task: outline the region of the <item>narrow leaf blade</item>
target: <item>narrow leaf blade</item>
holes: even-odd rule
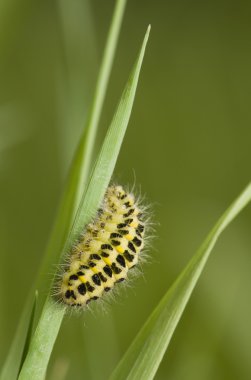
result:
[[[87,180],[89,173],[89,168],[93,151],[94,142],[107,88],[122,21],[126,3],[126,0],[117,0],[106,44],[105,51],[102,61],[88,123],[84,130],[75,155],[58,210],[57,215],[47,247],[36,282],[31,290],[21,316],[19,326],[16,332],[3,368],[3,373],[8,375],[2,379],[15,380],[17,375],[25,342],[25,338],[28,326],[27,319],[31,309],[34,289],[40,289],[40,295],[35,315],[39,316],[46,299],[44,289],[50,288],[51,278],[51,268],[59,261],[61,253],[75,217],[77,208],[79,204],[84,185]]]
[[[7,379],[12,380],[17,379],[18,374],[30,342],[31,334],[34,318],[35,311],[37,302],[37,291],[33,297],[33,301],[30,297],[27,301],[25,312],[19,322],[17,333],[13,342],[8,356],[1,371],[0,378],[1,380],[5,380]]]
[[[94,144],[98,126],[112,67],[117,44],[126,4],[126,0],[117,0],[115,6],[112,19],[102,60],[89,117],[87,123],[80,140],[72,163],[71,168],[64,192],[60,203],[57,217],[39,274],[38,282],[36,288],[44,287],[49,283],[50,279],[49,277],[46,285],[44,273],[49,273],[52,265],[58,262],[66,239],[68,235],[75,217],[89,174],[92,156],[93,156]]]
[[[25,342],[22,356],[20,366],[19,371],[19,373],[21,369],[26,356],[28,351],[31,340],[33,328],[34,328],[34,319],[37,305],[38,295],[38,291],[35,291],[35,294],[33,306],[30,317],[29,325],[28,328]]]
[[[164,354],[169,344],[176,327],[180,319],[195,286],[203,270],[209,256],[217,240],[223,231],[251,200],[251,183],[247,187],[226,211],[219,220],[209,234],[199,249],[192,258],[186,267],[162,299],[156,308],[150,316],[143,327],[140,331],[113,373],[110,378],[112,380],[125,379],[136,380],[149,380],[154,378]]]
[[[150,26],[145,36],[140,53],[135,66],[124,91],[116,112],[108,131],[92,173],[87,189],[84,193],[70,234],[66,242],[64,252],[67,252],[79,236],[84,227],[89,221],[92,216],[96,213],[111,178],[130,117],[142,63],[150,30]],[[66,308],[55,303],[51,296],[48,296],[28,353],[18,380],[24,380],[31,378],[34,380],[42,380],[44,378],[49,360]]]
[[[150,31],[150,26],[149,26],[146,33],[139,56],[128,82],[125,88],[111,124],[109,128],[99,155],[93,170],[86,192],[82,198],[73,227],[69,241],[70,245],[78,238],[84,226],[88,223],[90,219],[96,212],[101,202],[112,175],[127,127],[131,113],[142,63]]]

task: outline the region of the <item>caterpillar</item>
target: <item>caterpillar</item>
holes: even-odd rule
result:
[[[62,276],[59,288],[60,297],[64,304],[72,306],[81,307],[86,305],[91,301],[96,300],[106,293],[113,289],[116,284],[124,281],[127,277],[128,273],[138,262],[140,254],[144,246],[145,219],[144,214],[141,209],[133,194],[126,192],[121,186],[111,185],[107,190],[100,208],[95,219],[89,224],[88,224],[80,238],[70,252],[69,261],[65,271]]]

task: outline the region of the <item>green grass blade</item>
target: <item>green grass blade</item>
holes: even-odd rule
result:
[[[92,105],[88,123],[87,124],[86,134],[80,143],[84,146],[82,150],[84,153],[82,159],[83,164],[82,175],[80,179],[80,183],[85,184],[88,179],[94,145],[97,132],[97,129],[104,101],[111,70],[118,39],[119,34],[126,4],[126,0],[117,0],[112,21],[108,35],[108,41],[106,45],[100,70],[97,81],[97,84],[94,96],[94,100]],[[78,200],[80,199],[82,193],[80,189]],[[75,207],[78,207],[79,203],[78,201]]]
[[[36,315],[40,315],[44,303],[46,298],[44,290],[49,288],[51,280],[51,269],[53,265],[59,261],[63,247],[72,225],[81,196],[83,189],[84,183],[88,177],[93,147],[93,142],[95,138],[97,127],[101,112],[113,61],[121,25],[123,17],[126,0],[117,0],[106,44],[104,56],[102,61],[89,121],[84,131],[74,158],[71,168],[69,177],[66,183],[65,189],[60,203],[55,222],[40,269],[39,275],[35,285],[30,293],[20,319],[21,321],[17,330],[6,360],[3,371],[9,375],[3,379],[13,380],[17,378],[10,375],[18,373],[20,363],[28,327],[27,319],[31,309],[34,289],[38,289],[40,296],[38,302]],[[13,371],[16,365],[17,370]]]
[[[26,356],[29,349],[29,347],[31,340],[33,328],[35,313],[37,304],[38,296],[38,291],[36,291],[35,294],[34,301],[31,313],[29,324],[28,328],[25,342],[22,356],[20,366],[19,371],[19,373],[21,369]]]
[[[83,194],[71,232],[66,242],[64,252],[67,252],[79,236],[84,227],[90,220],[91,216],[96,213],[112,175],[124,136],[127,127],[131,112],[136,91],[138,80],[150,29],[148,28],[140,53],[135,66],[124,91],[116,112],[109,128],[91,176],[87,189]],[[29,351],[19,377],[19,380],[26,380],[30,378],[34,380],[43,380],[49,360],[60,326],[65,312],[65,308],[55,303],[51,296],[48,296],[40,319],[32,340]]]
[[[45,289],[45,278],[44,273],[49,273],[52,264],[57,263],[60,257],[64,243],[74,220],[76,213],[89,173],[90,166],[98,124],[100,118],[114,57],[126,3],[126,0],[117,0],[114,11],[101,65],[99,73],[93,101],[88,122],[80,140],[71,168],[70,173],[60,205],[53,231],[46,251],[45,257],[40,270],[39,281],[36,288],[40,289],[41,284]]]
[[[25,309],[26,313],[22,315],[22,318],[20,319],[16,334],[8,356],[1,371],[0,378],[2,380],[16,380],[26,352],[27,352],[31,337],[32,326],[34,321],[34,317],[37,300],[37,291],[31,300],[30,298]]]
[[[101,202],[113,172],[120,149],[129,120],[132,108],[141,67],[148,38],[150,31],[150,27],[148,27],[138,59],[123,93],[119,104],[114,116],[110,127],[108,131],[99,155],[93,170],[90,181],[88,185],[86,193],[81,200],[80,205],[69,242],[70,246],[78,237],[84,225],[89,222],[91,216],[95,214],[99,205]]]
[[[111,380],[125,379],[136,380],[146,380],[153,379],[157,371],[161,361],[192,292],[200,276],[210,254],[218,238],[223,231],[251,200],[251,183],[247,187],[226,211],[218,221],[201,246],[192,258],[186,267],[172,286],[167,292],[140,331],[124,356],[111,376]]]

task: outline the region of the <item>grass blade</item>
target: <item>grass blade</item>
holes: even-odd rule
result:
[[[38,289],[40,296],[38,302],[36,314],[40,315],[44,303],[46,298],[44,290],[50,288],[51,276],[49,274],[53,265],[58,262],[66,240],[76,214],[77,207],[80,201],[81,196],[81,192],[88,176],[96,131],[102,108],[113,61],[125,7],[126,0],[117,0],[106,44],[104,56],[102,60],[101,66],[90,115],[89,121],[81,139],[72,164],[69,177],[66,183],[65,189],[59,207],[55,223],[47,247],[36,283],[30,293],[20,319],[21,321],[17,330],[4,365],[3,373],[9,374],[2,379],[15,380],[18,372],[28,327],[28,316],[32,307],[32,302],[34,289]]]
[[[120,29],[126,4],[126,0],[117,0],[112,22],[110,28],[108,35],[108,42],[105,47],[103,59],[97,81],[97,84],[94,96],[94,100],[92,105],[88,123],[87,124],[86,134],[83,138],[80,144],[82,143],[84,155],[82,159],[83,164],[82,173],[82,178],[80,179],[80,183],[85,184],[88,179],[94,145],[97,132],[97,129],[104,101],[111,70],[117,44]],[[78,200],[79,200],[82,193],[80,190]],[[77,201],[76,208],[80,204]]]
[[[30,342],[31,340],[33,327],[36,308],[37,304],[38,297],[38,293],[36,290],[35,294],[34,301],[31,313],[29,324],[28,328],[25,342],[22,356],[20,366],[19,371],[19,373],[21,369],[26,356],[29,349]]]
[[[66,242],[64,252],[66,252],[71,247],[82,230],[96,212],[103,197],[113,172],[120,149],[128,123],[130,116],[136,91],[138,80],[150,29],[149,27],[145,36],[141,50],[135,66],[124,91],[116,112],[108,131],[99,155],[93,170],[87,189],[83,194],[71,232]],[[24,380],[31,378],[34,380],[40,380],[44,379],[48,363],[62,320],[65,312],[65,308],[55,303],[51,296],[48,296],[40,319],[32,340],[31,345],[18,380]]]
[[[148,380],[153,379],[178,323],[194,288],[200,276],[210,254],[217,240],[222,232],[251,200],[251,183],[247,187],[226,211],[219,220],[209,234],[199,249],[192,258],[186,267],[175,282],[167,292],[140,331],[113,373],[110,378],[112,380],[125,379],[136,380]]]
[[[126,0],[117,0],[115,7],[102,61],[99,73],[93,101],[88,122],[81,138],[72,163],[70,173],[60,205],[53,231],[48,245],[43,263],[40,270],[39,281],[36,287],[39,289],[41,285],[45,288],[45,278],[44,273],[49,273],[51,266],[59,261],[63,246],[73,222],[85,186],[89,175],[90,166],[97,129],[103,105],[114,57],[126,3]]]
[[[25,309],[26,313],[21,316],[17,330],[18,333],[16,334],[8,356],[6,362],[5,362],[0,375],[0,380],[4,380],[8,379],[11,380],[17,379],[18,374],[24,358],[28,349],[30,343],[31,335],[32,328],[34,320],[34,316],[37,302],[37,291],[33,300],[28,300],[30,301]],[[21,358],[18,361],[17,358]]]
[[[102,200],[107,187],[110,181],[125,133],[127,127],[131,112],[136,91],[137,84],[146,46],[150,31],[150,25],[147,30],[139,56],[135,66],[123,93],[119,104],[114,116],[110,127],[108,131],[99,155],[93,170],[86,192],[81,201],[71,234],[71,239],[69,239],[70,246],[78,237],[82,230],[84,225],[88,223],[90,219],[96,212],[98,207]],[[67,250],[70,247],[66,246]]]

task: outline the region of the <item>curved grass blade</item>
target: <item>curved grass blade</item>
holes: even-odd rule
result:
[[[64,252],[67,252],[79,236],[85,225],[89,222],[91,217],[96,213],[101,202],[113,172],[120,149],[129,120],[135,95],[141,67],[148,38],[150,30],[150,26],[145,36],[140,53],[135,66],[126,86],[116,112],[109,128],[91,176],[87,188],[82,197],[74,223],[65,245]],[[18,380],[25,380],[30,378],[34,380],[40,380],[44,379],[48,363],[66,308],[55,303],[51,296],[48,296],[40,319],[32,340],[29,350]]]
[[[34,326],[34,320],[37,303],[38,297],[38,291],[36,291],[33,305],[31,313],[30,320],[28,328],[25,342],[22,356],[20,366],[19,373],[21,369],[26,356],[28,351],[32,335],[32,331]]]
[[[78,182],[85,185],[88,179],[91,162],[97,130],[108,84],[117,44],[119,34],[126,4],[126,0],[117,0],[112,22],[109,30],[107,43],[104,52],[102,63],[98,77],[94,96],[94,100],[91,109],[85,135],[80,142],[83,147],[82,151],[84,156],[81,158],[82,164],[82,169],[80,173],[81,175]],[[82,193],[82,189],[79,189],[75,210],[77,209]]]
[[[81,196],[81,192],[88,177],[94,141],[108,83],[112,66],[125,7],[127,0],[117,0],[108,36],[99,74],[92,106],[89,121],[84,131],[71,166],[70,174],[67,180],[65,188],[58,210],[57,215],[47,247],[36,283],[30,293],[20,318],[21,321],[18,327],[3,368],[3,373],[6,374],[2,379],[16,380],[19,369],[28,326],[27,320],[32,304],[34,289],[39,289],[40,295],[38,302],[36,314],[40,315],[43,305],[45,301],[44,290],[50,288],[51,276],[46,276],[43,274],[49,274],[53,265],[59,261],[61,253],[64,247],[64,243],[71,228]],[[88,151],[85,149],[88,145]]]
[[[251,200],[251,183],[246,188],[221,217],[183,271],[162,299],[156,308],[150,316],[140,331],[111,376],[110,380],[126,379],[129,380],[148,380],[153,379],[157,371],[161,361],[184,310],[194,288],[203,270],[209,256],[217,240],[223,231]]]
[[[44,273],[49,273],[52,265],[58,262],[66,239],[71,227],[77,211],[81,197],[89,175],[91,161],[97,129],[103,105],[114,57],[125,8],[126,0],[117,0],[115,7],[109,32],[99,73],[96,87],[89,118],[77,148],[71,167],[69,175],[58,212],[56,220],[46,252],[45,257],[40,270],[39,281],[36,287],[39,289],[42,284],[45,289],[45,278]]]
[[[24,358],[28,350],[31,338],[31,334],[34,321],[34,318],[37,301],[37,292],[35,292],[35,296],[33,296],[33,300],[27,304],[27,307],[25,308],[25,312],[19,322],[18,328],[17,329],[18,333],[16,334],[8,356],[6,361],[1,371],[0,378],[1,380],[12,379],[17,379],[18,374]],[[21,358],[21,363],[20,361],[16,362],[16,357]]]

